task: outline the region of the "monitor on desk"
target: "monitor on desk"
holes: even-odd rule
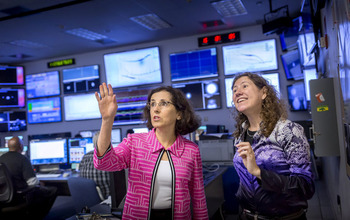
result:
[[[80,162],[85,154],[94,149],[92,137],[86,137],[84,138],[69,138],[68,141],[69,161],[69,163],[80,163]]]
[[[49,168],[51,164],[52,169],[55,169],[60,167],[56,165],[63,164],[64,164],[68,162],[67,139],[63,138],[56,138],[52,139],[35,139],[30,141],[29,145],[30,159],[31,163],[35,166],[48,165]]]

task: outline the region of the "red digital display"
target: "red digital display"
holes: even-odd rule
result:
[[[209,36],[198,38],[198,45],[199,47],[204,46],[214,45],[217,44],[233,42],[240,41],[240,32],[232,32],[228,33]]]

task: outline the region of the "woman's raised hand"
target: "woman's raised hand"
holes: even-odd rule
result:
[[[116,95],[113,92],[112,86],[109,83],[107,88],[106,82],[105,84],[104,82],[103,84],[99,86],[100,94],[100,95],[96,92],[95,91],[95,96],[97,100],[99,107],[100,112],[103,120],[114,120],[118,107],[116,99]]]

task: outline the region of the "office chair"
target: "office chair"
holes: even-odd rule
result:
[[[0,219],[6,219],[10,218],[13,219],[17,219],[26,217],[30,216],[30,210],[29,205],[25,199],[27,194],[31,189],[24,191],[16,191],[13,183],[11,174],[9,173],[8,169],[4,163],[0,163]]]

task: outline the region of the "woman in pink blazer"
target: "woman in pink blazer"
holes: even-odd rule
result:
[[[203,183],[202,164],[199,150],[196,144],[181,136],[195,131],[200,126],[200,121],[182,92],[169,86],[156,88],[150,92],[144,112],[144,116],[150,131],[146,133],[129,134],[118,146],[111,146],[111,132],[118,105],[111,86],[104,83],[100,87],[100,95],[96,92],[95,94],[102,117],[100,134],[94,156],[94,164],[97,169],[109,171],[115,171],[128,168],[128,188],[123,213],[123,219],[208,219],[208,215]]]

